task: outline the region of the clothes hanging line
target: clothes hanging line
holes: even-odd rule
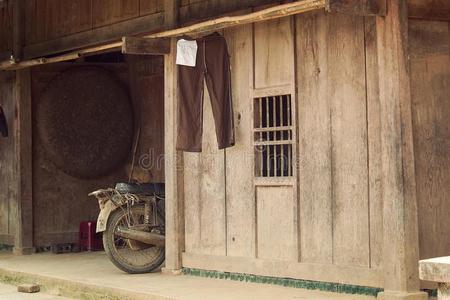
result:
[[[265,21],[307,12],[320,9],[325,9],[326,5],[326,0],[302,0],[284,4],[278,5],[244,15],[219,17],[219,18],[206,21],[179,28],[141,36],[144,38],[166,38],[183,36],[189,34],[198,34],[204,32],[214,31],[235,26]],[[0,62],[0,70],[15,70],[40,65],[67,61],[90,55],[97,53],[121,48],[123,44],[123,40],[110,43],[94,47],[90,47],[51,57],[44,57],[26,60],[18,62],[12,61],[6,61]]]

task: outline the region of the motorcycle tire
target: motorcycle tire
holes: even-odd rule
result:
[[[113,264],[121,270],[130,274],[139,274],[152,272],[161,266],[165,259],[165,249],[161,247],[149,246],[145,249],[135,251],[154,251],[155,255],[143,264],[133,263],[130,260],[134,250],[128,248],[129,252],[128,259],[121,255],[115,244],[114,237],[115,239],[114,231],[124,217],[126,212],[120,208],[112,212],[108,220],[106,231],[103,234],[103,243],[106,254]],[[131,208],[134,212],[143,213],[144,209],[144,205],[136,205]],[[127,243],[130,243],[129,239]],[[142,255],[138,256],[142,258]]]

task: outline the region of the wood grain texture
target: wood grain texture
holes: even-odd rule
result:
[[[293,188],[288,186],[284,187],[261,187],[256,187],[257,217],[257,257],[263,259],[271,259],[298,262],[298,253],[297,213],[296,197],[294,195]]]
[[[181,0],[180,15],[180,22],[183,24],[192,22],[196,20],[202,20],[209,19],[215,16],[229,14],[236,11],[269,4],[274,3],[278,4],[278,1],[270,0],[242,0],[238,1],[222,0]]]
[[[162,38],[163,39],[149,39],[133,37],[122,37],[122,53],[126,54],[147,55],[162,55],[170,53],[170,40]]]
[[[378,59],[379,63],[380,98],[381,136],[382,170],[383,218],[383,259],[385,282],[385,290],[398,293],[419,291],[419,283],[417,263],[419,256],[416,188],[414,166],[411,108],[410,73],[408,54],[408,27],[407,4],[404,0],[388,2],[388,15],[384,18],[376,18]]]
[[[330,104],[331,100],[328,96],[328,57],[327,50],[328,20],[326,15],[321,12],[315,12],[297,16],[297,75],[299,94],[298,103],[299,121],[299,190],[300,212],[301,262],[316,263],[332,263],[333,236],[332,211],[331,134]]]
[[[255,236],[256,232],[255,213],[255,200],[253,180],[254,175],[253,158],[253,111],[250,90],[252,83],[252,73],[253,69],[252,58],[252,25],[248,25],[224,31],[227,41],[231,59],[232,79],[232,85],[236,141],[236,145],[226,150],[226,166],[227,226],[227,256],[255,257]]]
[[[153,15],[144,16],[103,27],[98,28],[88,31],[81,32],[62,37],[56,39],[25,46],[24,51],[24,56],[28,58],[40,57],[46,55],[58,53],[82,47],[92,46],[113,41],[118,41],[124,36],[133,35],[145,32],[150,28],[153,30],[163,29],[164,23],[164,17],[162,13],[152,14]],[[119,49],[120,45],[115,47]]]
[[[368,185],[367,146],[366,92],[365,88],[364,25],[362,17],[338,15],[329,15],[328,56],[328,73],[331,80],[328,82],[329,96],[332,100],[331,105],[332,162],[333,208],[333,262],[337,264],[348,264],[368,267],[369,263]]]
[[[6,6],[0,9],[0,52],[8,52],[12,50],[13,42],[13,38],[12,34],[13,30],[12,28],[13,22],[12,15],[13,17],[13,7],[12,3],[8,2]]]
[[[139,8],[139,12],[140,16],[152,14],[157,13],[164,11],[164,0],[140,0]]]
[[[0,180],[0,234],[5,236],[5,243],[12,245],[15,239],[6,238],[11,236],[15,233],[16,223],[14,219],[17,209],[17,195],[18,191],[16,161],[15,154],[16,133],[17,122],[15,114],[15,106],[13,90],[15,78],[14,79],[15,72],[0,72],[0,104],[2,107],[7,121],[9,132],[9,138],[0,137],[0,176],[3,180]]]
[[[293,37],[293,27],[291,18],[283,18],[256,24],[254,25],[255,53],[254,62],[255,60],[255,88],[266,88],[283,85],[290,84],[294,76],[294,68],[292,68],[292,59],[294,55]]]
[[[225,157],[224,150],[218,150],[216,135],[209,94],[205,85],[205,91],[203,105],[203,128],[202,153],[184,153],[184,173],[186,236],[186,251],[197,253],[215,255],[226,255],[226,221],[225,216],[226,212],[225,191]]]
[[[331,12],[350,14],[364,16],[385,15],[386,11],[386,0],[328,0],[327,9]]]
[[[130,91],[133,99],[135,115],[137,126],[140,126],[140,138],[136,154],[135,166],[145,170],[148,175],[148,182],[164,182],[164,99],[164,78],[163,73],[164,68],[162,56],[146,56],[132,55],[127,58]]]
[[[15,253],[22,253],[27,252],[33,247],[34,239],[34,234],[33,219],[34,215],[33,208],[33,171],[32,124],[32,107],[31,74],[30,69],[16,71],[16,77],[14,89],[14,99],[16,107],[17,119],[17,126],[15,134],[17,139],[15,161],[17,169],[17,198],[15,202],[17,209],[16,214],[11,216],[16,224],[14,247]]]
[[[92,14],[93,18],[92,20],[93,24],[92,25],[94,28],[120,22],[126,20],[137,17],[140,13],[139,8],[140,0],[93,0],[92,3]]]
[[[408,14],[410,18],[414,18],[432,20],[442,20],[446,21],[450,20],[450,2],[446,0],[408,0]]]
[[[382,263],[383,219],[382,211],[383,207],[381,184],[381,173],[382,169],[381,160],[381,130],[379,90],[378,56],[377,49],[376,22],[374,17],[365,17],[365,28],[366,74],[367,104],[368,164],[369,188],[369,201],[370,253],[370,267],[379,269],[383,267]]]
[[[185,267],[192,268],[212,270],[219,270],[223,272],[230,272],[287,278],[296,278],[306,280],[357,285],[365,287],[383,287],[383,273],[379,270],[350,266],[309,263],[298,263],[290,261],[285,261],[273,259],[238,257],[213,256],[183,253],[183,262]]]
[[[411,85],[415,159],[419,224],[419,235],[420,255],[421,259],[444,256],[450,245],[450,240],[446,231],[450,224],[450,205],[448,201],[450,197],[450,124],[449,120],[450,108],[449,96],[450,92],[450,36],[448,22],[416,21],[410,21],[409,25],[411,57]]]
[[[75,0],[70,2],[55,0],[31,0],[25,1],[26,5],[25,17],[26,35],[25,40],[27,45],[28,44],[50,40],[60,37],[92,29],[92,19],[91,0]]]

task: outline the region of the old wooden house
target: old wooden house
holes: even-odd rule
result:
[[[301,0],[295,1],[235,0],[0,0],[0,99],[9,127],[9,138],[0,137],[0,244],[13,246],[16,254],[26,254],[51,244],[76,242],[79,222],[97,218],[98,203],[86,195],[94,189],[127,180],[125,166],[136,153],[135,164],[148,164],[148,180],[166,183],[166,271],[203,270],[312,281],[385,290],[378,297],[385,299],[424,299],[427,295],[419,291],[434,286],[418,280],[418,259],[450,254],[450,2],[446,0]],[[184,153],[176,150],[178,90],[177,85],[176,40],[183,36],[199,36],[215,31],[226,37],[231,64],[236,146],[218,150],[209,96],[205,93],[202,153]],[[78,101],[67,103],[69,87],[78,87]],[[124,96],[113,103],[102,101],[105,92]],[[76,69],[74,77],[61,77],[66,71]],[[94,91],[93,96],[83,96],[86,90]]]

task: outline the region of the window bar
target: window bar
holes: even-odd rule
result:
[[[284,126],[283,121],[283,97],[281,96],[277,96],[278,100],[279,108],[279,118],[280,120],[279,125],[280,127]],[[283,147],[281,144],[280,149],[280,161],[279,159],[280,165],[280,176],[284,176],[284,156]],[[284,140],[283,133],[282,129],[279,133],[280,140]]]
[[[273,147],[273,155],[272,159],[273,163],[273,171],[274,177],[277,177],[277,147],[275,144]],[[272,113],[273,119],[272,126],[275,127],[277,126],[276,119],[276,107],[277,107],[276,103],[277,97],[271,97],[272,103]],[[276,141],[277,139],[277,131],[274,131],[273,134],[273,140]]]
[[[289,144],[288,146],[288,176],[292,176],[292,167],[291,169],[292,161],[292,148]],[[288,110],[288,125],[291,126],[292,126],[291,106],[290,96],[291,95],[287,95],[286,98]],[[288,131],[288,137],[291,142],[292,140],[292,129]]]
[[[260,161],[260,176],[262,177],[264,176],[263,169],[264,169],[263,164],[263,156],[262,147],[258,146],[257,145],[257,149]],[[262,130],[263,126],[262,109],[262,98],[258,98],[259,107],[259,111],[260,127]],[[261,130],[260,134],[260,141],[263,141],[263,133]]]
[[[266,145],[264,151],[265,158],[266,162],[266,176],[269,177],[270,175],[270,146]],[[270,127],[270,125],[269,120],[270,122],[269,113],[269,97],[265,97],[266,111],[266,124],[265,128]],[[267,141],[270,140],[270,133],[267,133],[266,135]]]

